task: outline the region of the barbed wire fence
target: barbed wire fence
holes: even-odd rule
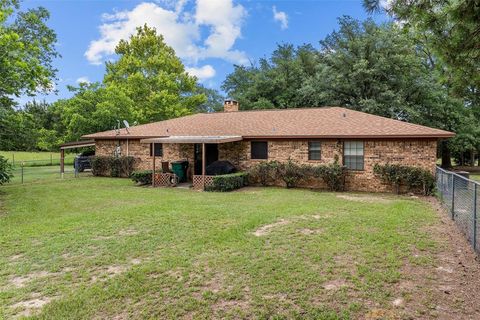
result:
[[[452,220],[454,220],[457,225],[477,253],[480,253],[479,233],[480,229],[477,221],[477,217],[480,213],[480,184],[477,182],[450,171],[437,167],[436,172],[436,180],[437,190],[441,200],[447,208]]]

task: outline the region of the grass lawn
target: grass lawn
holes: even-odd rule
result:
[[[61,179],[60,169],[60,165],[54,165],[52,166],[27,166],[23,168],[23,183],[27,184],[30,183],[41,183],[53,181]],[[10,184],[22,184],[22,167],[15,167],[13,171],[13,177]],[[65,164],[64,173],[64,178],[74,178],[74,169],[72,164]],[[91,175],[90,171],[86,171],[79,174],[82,177]]]
[[[24,162],[25,166],[46,165],[55,165],[60,163],[60,152],[36,152],[14,151],[0,151],[0,155],[8,159],[10,163],[15,163],[16,166],[20,166],[21,163]],[[73,153],[67,153],[65,156],[65,163],[73,164],[73,160],[76,154]]]
[[[426,202],[406,197],[324,193],[305,190],[291,190],[272,188],[249,188],[229,193],[204,193],[187,190],[136,187],[127,179],[81,178],[47,181],[23,185],[16,184],[0,187],[0,317],[27,316],[42,319],[167,318],[206,319],[210,318],[341,319],[359,318],[376,319],[394,319],[406,316],[429,318],[445,312],[434,307],[439,303],[430,281],[434,281],[439,252],[445,249],[433,230],[440,225],[438,216]],[[454,300],[452,310],[462,310],[459,302]]]
[[[471,174],[470,177],[472,179],[478,181],[480,181],[480,174]]]

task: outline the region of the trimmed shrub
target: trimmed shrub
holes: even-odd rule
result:
[[[394,165],[388,164],[382,165],[376,164],[374,167],[374,172],[383,182],[391,185],[397,194],[399,194],[402,186],[406,186],[407,192],[421,193],[424,195],[431,195],[435,190],[435,178],[432,173],[427,170],[421,168],[405,166],[393,164]]]
[[[222,175],[218,175],[213,177],[213,185],[206,188],[206,191],[216,191],[225,192],[230,191],[244,187],[248,184],[248,172],[239,172],[237,173]]]
[[[250,168],[248,172],[249,174],[249,179],[254,183],[259,183],[264,186],[266,186],[274,182],[277,178],[276,178],[278,162],[276,161],[263,161]]]
[[[130,177],[133,181],[140,185],[151,185],[152,183],[152,176],[153,170],[139,170],[137,171],[133,171]],[[156,173],[161,173],[161,171],[157,170]]]
[[[135,158],[130,156],[112,157],[114,156],[95,156],[91,158],[92,172],[95,176],[127,177],[129,177],[133,171],[134,161],[135,163]]]
[[[282,179],[288,188],[296,187],[301,182],[309,178],[321,178],[326,184],[329,189],[333,191],[343,191],[345,188],[345,183],[346,167],[339,165],[337,161],[335,163],[327,165],[313,166],[305,164],[298,164],[290,160],[287,162],[267,161],[259,163],[248,170],[251,183],[259,183],[265,186],[275,184],[276,179]]]
[[[313,176],[321,178],[326,184],[329,190],[334,191],[345,191],[345,183],[346,167],[339,164],[337,162],[327,165],[317,166],[312,168]]]
[[[285,182],[287,188],[291,188],[295,187],[303,180],[308,177],[311,170],[311,166],[304,165],[300,165],[290,160],[286,162],[278,163],[276,167],[276,174],[279,178]]]

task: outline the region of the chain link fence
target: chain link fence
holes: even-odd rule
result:
[[[73,157],[65,161],[64,169],[64,173],[62,176],[60,168],[60,159],[31,160],[27,161],[17,161],[14,166],[13,175],[11,182],[11,184],[25,184],[39,182],[46,182],[59,179],[73,178],[77,177],[91,176],[92,174],[90,169],[86,169],[81,171],[75,170]]]
[[[443,204],[447,207],[453,221],[454,220],[459,228],[464,234],[469,242],[477,253],[480,253],[480,245],[478,237],[480,229],[477,223],[477,215],[480,214],[480,184],[451,171],[447,171],[437,167],[436,172],[436,181],[437,189]]]

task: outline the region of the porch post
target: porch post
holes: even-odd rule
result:
[[[202,188],[204,191],[205,187],[205,167],[206,167],[205,163],[206,159],[205,152],[205,143],[202,143]]]
[[[64,176],[64,150],[62,147],[60,154],[60,169],[61,177],[63,180]]]
[[[152,179],[152,186],[155,187],[155,176],[156,166],[155,147],[155,143],[152,143],[152,147],[153,161]]]

